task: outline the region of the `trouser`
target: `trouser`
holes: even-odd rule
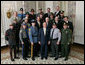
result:
[[[67,59],[68,59],[69,53],[69,45],[67,44],[61,44],[61,55]]]
[[[52,40],[51,42],[51,46],[52,56],[54,56],[58,58],[58,45],[56,44],[57,42],[57,40]]]
[[[20,37],[16,36],[16,51],[18,54],[19,57],[19,38]]]
[[[29,41],[28,43],[28,38],[24,38],[23,40],[24,44],[22,44],[22,54],[23,58],[26,58],[28,55],[29,49],[28,51],[29,45],[28,47]]]
[[[19,38],[16,42],[16,52],[18,55],[19,57]]]
[[[51,49],[51,45],[48,45],[48,55],[50,53]]]
[[[13,50],[14,52],[14,59],[16,56],[16,46],[14,45],[9,45],[10,51],[10,58],[13,59]]]
[[[33,57],[37,56],[38,48],[38,43],[34,43],[33,48]]]
[[[40,44],[37,44],[37,53],[40,54],[40,50],[41,46]]]
[[[47,44],[42,44],[41,47],[41,57],[47,57]]]

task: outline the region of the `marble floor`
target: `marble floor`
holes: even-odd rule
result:
[[[31,58],[27,58],[29,59],[25,61],[24,59],[23,61],[21,54],[20,55],[20,59],[15,59],[15,61],[14,62],[10,61],[9,49],[10,48],[6,47],[1,48],[1,64],[84,64],[84,46],[80,45],[77,45],[75,44],[71,46],[71,50],[70,54],[69,59],[68,61],[64,61],[64,58],[59,58],[59,59],[55,61],[54,58],[48,57],[48,58],[46,61],[45,59],[41,60],[40,57],[36,57],[35,61],[32,61]]]

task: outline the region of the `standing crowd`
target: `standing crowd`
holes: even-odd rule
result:
[[[45,13],[41,10],[43,9],[39,9],[39,13],[35,14],[34,8],[33,10],[32,8],[30,12],[25,12],[25,15],[23,12],[23,8],[20,8],[20,14],[17,13],[17,11],[14,12],[12,18],[11,16],[11,21],[12,23],[8,26],[10,27],[7,31],[6,29],[5,38],[9,43],[10,53],[10,57],[13,62],[15,60],[13,59],[17,59],[21,58],[19,56],[20,46],[22,49],[22,57],[25,61],[26,60],[31,57],[34,62],[35,58],[40,56],[42,61],[44,59],[42,58],[48,59],[48,56],[53,57],[55,61],[56,60],[59,58],[65,57],[65,61],[69,59],[68,58],[70,51],[70,45],[72,42],[73,26],[72,22],[69,21],[68,16],[66,16],[64,15],[64,11],[60,10],[60,8],[58,5],[56,8],[56,12],[54,13],[50,11],[52,9],[48,8],[47,9],[47,13]],[[13,54],[13,50],[14,52],[14,57]]]

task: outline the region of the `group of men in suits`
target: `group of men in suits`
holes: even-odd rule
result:
[[[40,55],[38,54],[41,53],[41,59],[45,58],[46,60],[48,57],[48,53],[52,52],[51,55],[51,57],[55,57],[55,60],[57,60],[59,56],[59,53],[57,52],[61,52],[62,48],[61,50],[61,45],[60,46],[61,42],[63,43],[61,44],[65,43],[67,43],[67,44],[71,42],[68,42],[68,39],[71,39],[71,37],[65,37],[67,40],[67,42],[63,42],[62,41],[63,40],[62,36],[72,35],[70,34],[68,35],[69,32],[68,28],[69,29],[73,32],[73,26],[72,21],[71,23],[68,19],[68,16],[64,16],[64,11],[61,10],[61,12],[58,5],[56,8],[56,12],[54,13],[50,11],[52,9],[48,8],[47,9],[47,13],[45,13],[41,10],[43,9],[39,9],[39,13],[35,14],[34,8],[33,10],[32,8],[30,12],[26,12],[24,15],[23,10],[23,8],[20,8],[20,14],[16,14],[18,13],[15,11],[13,17],[11,18],[12,20],[11,19],[12,24],[10,26],[10,30],[9,28],[6,32],[6,41],[7,39],[9,43],[10,49],[11,60],[14,61],[13,57],[12,56],[12,49],[14,49],[15,51],[15,58],[19,58],[19,48],[21,42],[22,46],[22,55],[24,60],[27,60],[29,53],[31,47],[31,56],[32,60],[35,60],[35,57]],[[65,35],[64,34],[62,35],[61,31],[62,32],[65,32],[64,30],[62,31],[63,27],[64,28],[67,27],[66,30],[67,28],[67,30],[65,34]],[[17,50],[18,56],[18,57],[16,57],[16,52]],[[13,34],[10,32],[14,32],[15,35],[11,35]],[[66,58],[65,60],[69,59],[68,58],[66,54]],[[66,46],[65,48],[67,54],[69,52],[66,50]],[[15,40],[17,42],[12,42]],[[63,51],[62,51],[63,53],[65,52]],[[62,58],[64,56],[63,54]],[[12,37],[13,39],[10,38]],[[14,36],[16,37],[13,37]],[[8,36],[8,39],[7,38]]]

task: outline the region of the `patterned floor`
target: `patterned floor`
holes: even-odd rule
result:
[[[55,61],[54,58],[48,57],[48,58],[46,61],[45,59],[41,60],[40,57],[36,57],[35,61],[32,61],[31,58],[27,58],[29,59],[25,61],[26,60],[23,60],[21,55],[20,54],[20,59],[15,59],[15,61],[14,62],[10,61],[10,57],[8,52],[7,49],[2,50],[1,53],[1,64],[84,64],[84,51],[83,53],[82,48],[75,49],[78,47],[74,48],[76,47],[72,47],[71,54],[70,52],[69,60],[68,61],[64,61],[64,58],[59,58],[59,59]]]

